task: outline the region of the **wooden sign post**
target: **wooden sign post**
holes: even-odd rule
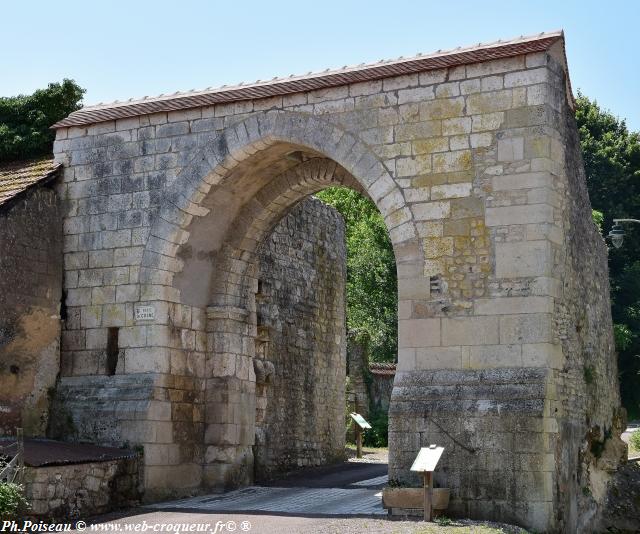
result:
[[[363,430],[370,429],[371,425],[359,414],[354,412],[349,414],[355,423],[356,447],[356,458],[362,458],[362,436]]]
[[[433,500],[432,496],[433,490],[433,472],[445,448],[433,444],[428,447],[423,447],[418,454],[410,470],[422,473],[423,477],[424,499],[424,521],[432,521],[432,512]]]

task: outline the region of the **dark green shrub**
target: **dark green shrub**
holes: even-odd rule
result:
[[[363,445],[371,447],[388,447],[388,416],[386,412],[378,410],[370,414],[369,422],[373,428],[365,430],[363,438]]]
[[[17,519],[20,512],[27,508],[28,503],[27,502],[23,495],[23,487],[17,484],[0,482],[0,521]]]

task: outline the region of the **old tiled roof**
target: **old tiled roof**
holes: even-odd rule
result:
[[[430,54],[379,62],[375,64],[361,65],[300,76],[291,76],[287,78],[275,78],[267,82],[257,81],[252,84],[242,84],[231,87],[211,88],[201,91],[193,91],[127,101],[85,107],[71,114],[66,118],[54,124],[52,128],[77,126],[153,113],[187,109],[203,106],[291,94],[395,76],[504,58],[547,50],[558,41],[563,39],[563,33],[559,31],[518,38],[508,41],[500,41],[447,51],[440,51]]]
[[[33,467],[52,466],[96,462],[103,462],[121,459],[135,458],[138,453],[127,449],[97,446],[92,444],[69,443],[45,439],[32,438],[24,440],[24,461],[25,465]],[[18,449],[14,438],[0,438],[0,454],[9,457],[13,457]]]
[[[6,163],[0,163],[0,207],[18,195],[35,186],[47,182],[55,177],[60,166],[50,157],[35,160]]]
[[[396,372],[396,363],[380,362],[369,362],[369,368],[370,372],[375,375],[394,376]]]

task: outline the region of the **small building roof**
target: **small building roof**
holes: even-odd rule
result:
[[[0,206],[4,206],[8,202],[32,187],[46,183],[55,178],[60,167],[60,164],[54,162],[53,158],[49,156],[35,160],[4,163],[0,163]]]
[[[395,376],[396,370],[396,363],[386,362],[370,362],[369,367],[370,373],[374,375],[385,376]]]
[[[339,69],[290,77],[233,86],[225,86],[198,91],[178,92],[166,95],[84,107],[53,125],[52,128],[78,126],[154,113],[173,111],[225,103],[250,100],[297,93],[402,75],[512,57],[525,54],[545,51],[559,41],[564,43],[563,31],[555,31],[503,41],[499,40],[492,43],[479,43],[473,46],[411,57],[392,60],[382,60],[375,64],[348,66]]]

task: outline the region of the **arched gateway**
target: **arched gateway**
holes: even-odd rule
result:
[[[453,513],[516,522],[540,530],[583,529],[602,502],[609,473],[620,461],[620,413],[608,296],[606,248],[592,222],[575,127],[561,33],[536,37],[305,77],[82,109],[57,124],[56,158],[66,166],[60,193],[66,199],[65,254],[67,309],[58,406],[78,437],[105,443],[144,445],[146,497],[150,499],[213,487],[233,487],[251,482],[256,398],[256,251],[268,233],[299,201],[328,186],[343,185],[361,191],[376,203],[386,222],[398,264],[399,362],[390,411],[390,478],[411,480],[408,468],[420,447],[435,442],[446,447],[437,481],[451,488]],[[108,341],[117,337],[117,361],[105,357]]]

